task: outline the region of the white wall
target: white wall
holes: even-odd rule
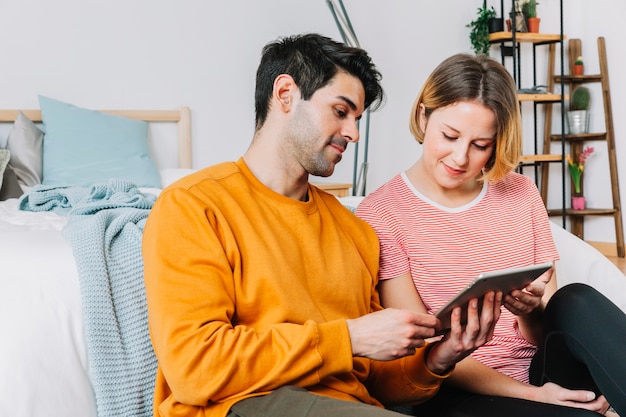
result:
[[[88,108],[170,108],[186,104],[192,111],[194,166],[199,167],[239,157],[247,148],[253,132],[254,112],[253,93],[255,72],[262,46],[280,35],[313,31],[341,39],[325,0],[230,0],[221,2],[206,0],[56,0],[0,1],[0,13],[4,18],[0,30],[3,55],[0,85],[0,108],[38,108],[37,96],[41,94]],[[409,0],[343,0],[362,45],[369,51],[383,74],[387,98],[385,107],[371,115],[368,190],[372,190],[412,163],[421,151],[408,132],[408,116],[413,101],[428,73],[444,58],[456,52],[470,52],[467,23],[473,20],[482,0],[443,0],[432,2]],[[625,4],[619,0],[567,0],[565,6],[565,35],[582,39],[588,72],[597,72],[596,38],[603,35],[607,40],[621,186],[622,202],[626,202],[626,168],[625,147],[626,123],[620,115],[626,111],[626,86],[620,70],[626,59],[619,51]],[[605,151],[598,145],[599,153],[589,161],[584,175],[589,204],[611,205]],[[598,241],[614,241],[613,221],[609,218],[587,219],[586,239]],[[558,0],[542,0],[538,8],[543,32],[559,32]],[[352,154],[348,152],[332,179],[341,182],[352,182]],[[603,123],[599,93],[595,98],[592,127],[600,130]],[[499,5],[499,1],[489,0],[489,4]],[[552,188],[557,195],[561,188]]]

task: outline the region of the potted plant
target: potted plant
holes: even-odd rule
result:
[[[584,166],[588,158],[594,151],[594,147],[587,147],[583,149],[578,157],[578,161],[574,161],[570,155],[566,155],[566,159],[571,177],[573,189],[572,202],[572,208],[575,210],[585,210],[585,199],[582,193],[582,175],[584,170]]]
[[[473,49],[476,55],[481,54],[489,56],[490,47],[491,45],[489,41],[490,25],[491,21],[496,18],[496,12],[494,6],[488,7],[485,4],[477,9],[477,18],[465,26],[471,28],[470,35],[470,41]]]
[[[571,134],[577,134],[588,133],[589,116],[590,96],[590,92],[588,88],[584,86],[578,86],[572,93],[570,100],[570,106],[567,114],[568,118],[569,132]]]
[[[494,17],[490,19],[489,24],[489,32],[491,33],[502,32],[504,29],[504,21],[502,17]]]
[[[538,33],[539,31],[540,18],[537,17],[537,12],[536,8],[538,4],[536,0],[525,0],[521,7],[522,8],[522,12],[526,21],[528,32],[533,33]]]
[[[574,62],[573,71],[573,75],[578,76],[583,75],[584,73],[584,63],[583,58],[582,56],[578,56]]]
[[[514,0],[512,6],[510,13],[510,19],[507,19],[506,23],[507,25],[507,30],[510,31],[515,30],[515,32],[527,32],[527,27],[526,20],[521,8],[520,0]]]

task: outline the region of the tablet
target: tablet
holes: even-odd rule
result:
[[[467,320],[467,306],[469,301],[474,298],[479,298],[478,306],[480,311],[482,304],[481,300],[485,293],[492,291],[500,291],[505,295],[516,289],[522,289],[541,275],[553,266],[553,262],[548,262],[522,267],[512,268],[484,273],[480,274],[473,282],[460,292],[451,300],[439,309],[435,314],[440,320],[442,324],[442,333],[450,328],[450,319],[452,310],[457,306],[462,306],[462,312],[461,323],[465,324]]]

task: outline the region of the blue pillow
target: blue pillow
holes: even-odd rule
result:
[[[121,178],[130,180],[139,187],[162,188],[159,172],[149,153],[147,122],[108,114],[97,111],[85,109],[43,96],[39,96],[45,133],[43,143],[43,185],[54,185],[89,186],[95,183],[105,182],[112,178]]]

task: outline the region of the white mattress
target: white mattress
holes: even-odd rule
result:
[[[78,277],[70,246],[60,232],[68,219],[52,213],[37,213],[17,211],[17,198],[0,202],[0,264],[2,268],[0,279],[0,331],[3,335],[0,347],[0,416],[96,416],[95,404],[88,373],[87,351],[85,342]]]
[[[30,212],[18,210],[18,199],[9,199],[0,203],[0,335],[0,416],[61,417],[92,417],[97,415],[94,395],[89,377],[88,361],[78,273],[70,245],[62,235],[62,231],[69,218],[50,212]],[[161,169],[162,182],[165,186],[194,171],[189,169]],[[141,191],[158,195],[160,189],[141,189]]]

